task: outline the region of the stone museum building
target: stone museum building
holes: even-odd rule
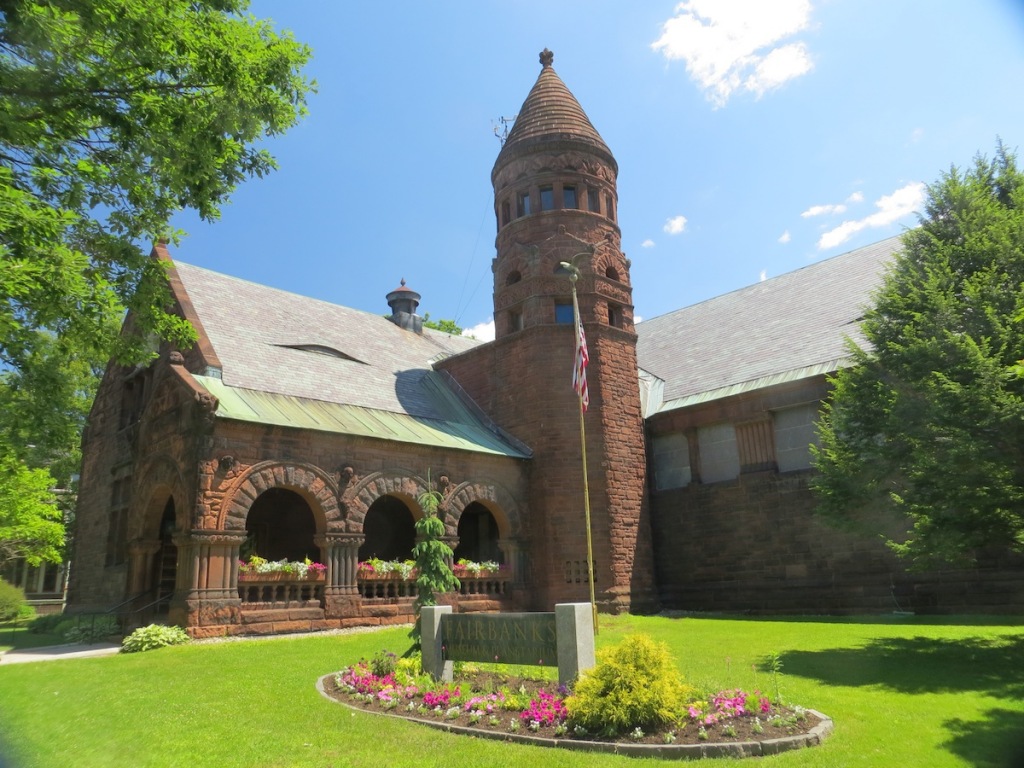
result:
[[[166,263],[175,310],[194,324],[199,340],[190,350],[162,346],[155,361],[144,367],[108,366],[87,425],[67,606],[70,612],[112,611],[177,622],[195,636],[302,631],[412,620],[413,581],[362,574],[356,564],[370,558],[404,560],[414,547],[419,494],[435,488],[442,496],[439,512],[456,559],[500,561],[500,572],[462,577],[460,591],[445,598],[457,611],[550,610],[555,603],[589,600],[579,405],[570,383],[575,347],[571,280],[563,262],[576,265],[579,312],[589,352],[589,406],[584,415],[596,598],[604,612],[686,610],[809,613],[970,610],[1019,611],[1024,603],[1022,562],[994,552],[972,570],[909,574],[876,537],[829,529],[812,514],[810,446],[827,375],[843,365],[858,319],[900,242],[893,238],[635,325],[629,261],[620,248],[616,159],[544,52],[541,69],[491,169],[496,225],[493,295],[496,340],[486,343],[423,327],[413,286],[383,287],[380,315],[304,297],[193,266],[158,244],[152,256]],[[254,552],[270,560],[308,558],[328,566],[321,579],[239,573],[239,557]]]

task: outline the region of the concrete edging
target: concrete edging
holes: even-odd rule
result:
[[[398,715],[360,708],[330,696],[324,688],[324,680],[339,673],[330,673],[317,679],[316,688],[324,698],[358,712],[385,717],[397,717],[449,733],[493,740],[521,743],[539,746],[589,752],[597,752],[635,757],[682,760],[727,757],[760,757],[820,745],[833,730],[834,726],[832,719],[814,710],[806,710],[822,721],[805,734],[758,741],[691,744],[636,744],[599,742],[571,739],[552,739],[525,734],[483,730],[450,724],[443,721]]]

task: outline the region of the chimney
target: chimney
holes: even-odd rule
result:
[[[422,334],[423,320],[416,313],[421,295],[407,287],[404,278],[400,281],[400,287],[389,293],[386,297],[388,303],[392,310],[392,314],[389,319],[401,328]]]

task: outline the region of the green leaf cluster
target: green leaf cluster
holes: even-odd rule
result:
[[[621,735],[638,728],[651,732],[671,725],[683,719],[686,704],[695,691],[683,682],[666,644],[654,641],[644,634],[628,635],[619,645],[598,651],[597,665],[583,674],[565,703],[571,725],[581,726],[589,732],[605,736]]]
[[[203,220],[213,220],[240,181],[269,172],[276,164],[260,141],[290,128],[304,112],[306,95],[313,85],[300,74],[311,53],[306,47],[246,13],[247,0],[64,0],[57,2],[6,0],[0,8],[0,361],[20,369],[41,328],[51,331],[67,346],[104,362],[114,352],[123,360],[140,361],[151,353],[151,333],[185,346],[195,337],[187,322],[167,311],[169,298],[162,264],[146,257],[153,241],[180,236],[168,228],[171,217],[182,209],[194,209]],[[131,332],[118,337],[125,308],[133,310]]]
[[[122,640],[121,653],[132,653],[148,651],[167,646],[183,644],[190,642],[190,638],[182,627],[153,624],[138,628]]]
[[[0,622],[6,622],[17,618],[23,608],[26,604],[26,598],[23,590],[0,579]]]
[[[938,560],[969,562],[982,547],[1002,546],[1024,551],[1024,378],[1021,374],[1024,351],[1024,179],[1013,154],[1000,144],[993,160],[978,156],[966,172],[953,168],[930,187],[922,225],[903,236],[903,247],[862,323],[869,349],[852,348],[854,364],[832,377],[833,392],[823,411],[815,460],[820,475],[813,481],[821,513],[839,522],[881,534],[897,553],[924,567]]]
[[[38,565],[44,561],[60,563],[64,541],[64,528],[61,512],[52,489],[52,476],[44,469],[32,469],[15,456],[0,454],[0,566],[17,559],[25,559],[31,565]]]

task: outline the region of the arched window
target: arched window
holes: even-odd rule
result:
[[[320,560],[319,548],[312,542],[316,532],[316,523],[310,506],[298,493],[282,488],[271,488],[263,493],[253,502],[246,519],[246,530],[250,536],[244,547],[247,555],[256,555],[271,560],[302,560],[307,557],[313,560]]]
[[[502,563],[502,554],[498,546],[499,532],[497,524],[491,512],[482,503],[474,502],[466,507],[460,518],[458,528],[459,543],[455,550],[454,558],[456,562],[461,559],[477,562],[492,561]]]
[[[363,532],[365,540],[358,553],[358,559],[362,561],[374,558],[385,560],[402,560],[411,559],[415,538],[414,517],[404,502],[394,496],[383,496],[374,501],[368,510],[363,523]]]
[[[519,282],[521,279],[521,273],[517,270],[512,270],[507,276],[506,281],[506,285],[512,285]]]
[[[613,266],[609,266],[605,272],[605,276],[610,279],[617,281],[619,280],[619,276],[618,272]]]

